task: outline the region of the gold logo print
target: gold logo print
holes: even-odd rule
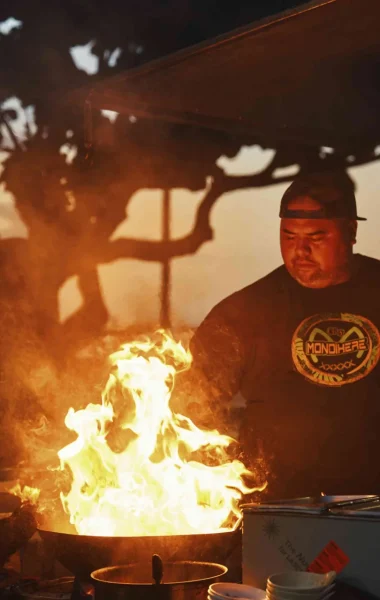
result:
[[[315,383],[331,386],[339,386],[356,381],[364,377],[373,370],[379,360],[380,336],[378,329],[371,321],[363,317],[346,313],[327,314],[315,315],[304,320],[295,331],[292,341],[292,356],[296,369],[303,375]]]
[[[357,326],[353,326],[346,332],[342,336],[337,342],[327,333],[318,327],[313,328],[307,343],[308,354],[310,354],[314,363],[319,362],[316,353],[320,347],[323,349],[318,354],[323,355],[325,352],[327,355],[336,353],[336,354],[353,352],[357,351],[357,357],[360,358],[366,349],[365,337],[362,331]],[[314,341],[319,333],[327,342],[328,344]],[[353,333],[359,339],[355,339],[350,343],[345,343]],[[314,348],[315,353],[312,352]]]

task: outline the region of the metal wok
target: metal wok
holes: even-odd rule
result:
[[[161,536],[123,537],[89,536],[61,532],[39,527],[38,531],[48,553],[53,556],[74,575],[84,579],[89,579],[91,572],[104,567],[116,565],[144,562],[150,563],[153,554],[159,554],[164,561],[192,561],[217,562],[227,566],[232,580],[238,581],[241,576],[241,528],[221,533]]]

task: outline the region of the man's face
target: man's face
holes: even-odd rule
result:
[[[313,288],[321,288],[341,283],[349,279],[351,267],[352,247],[355,242],[356,230],[356,222],[346,219],[302,219],[284,218],[281,220],[280,239],[282,256],[286,267],[291,276],[303,286]],[[288,205],[289,210],[316,210],[320,208],[320,204],[308,196],[293,199]]]

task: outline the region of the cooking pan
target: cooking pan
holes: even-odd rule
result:
[[[158,536],[124,537],[90,536],[53,530],[49,528],[40,527],[38,531],[48,553],[53,556],[74,575],[84,579],[89,579],[91,572],[107,566],[145,562],[149,563],[153,554],[159,554],[164,561],[194,561],[220,563],[228,567],[232,580],[239,581],[241,576],[241,527],[231,531],[206,534]]]

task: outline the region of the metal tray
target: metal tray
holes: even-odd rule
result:
[[[329,514],[350,515],[357,514],[358,511],[367,511],[365,516],[370,516],[370,510],[378,517],[380,516],[380,496],[374,495],[338,496],[328,495],[316,497],[308,497],[274,501],[263,503],[247,504],[241,506],[243,513],[258,512],[274,512],[304,514]]]

